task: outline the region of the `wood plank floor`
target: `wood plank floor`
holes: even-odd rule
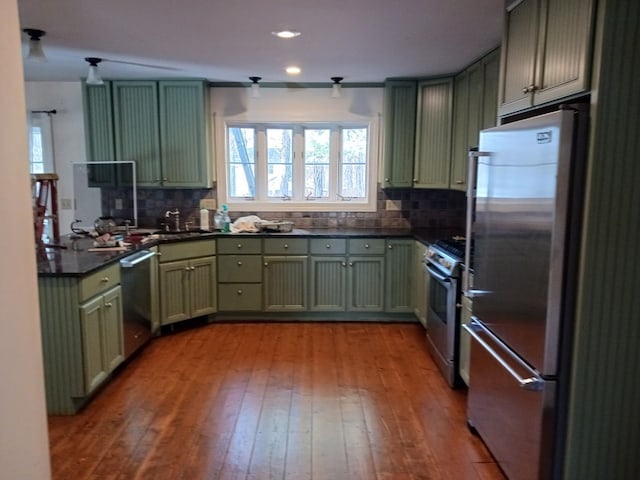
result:
[[[465,393],[449,389],[426,352],[423,327],[415,324],[339,323],[220,323],[192,328],[155,339],[121,371],[79,415],[48,417],[53,476],[54,480],[110,479],[117,480],[281,479],[314,480],[370,479],[499,480],[504,478],[481,441],[466,428]]]

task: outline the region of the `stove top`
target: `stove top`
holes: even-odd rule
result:
[[[460,270],[459,266],[464,261],[466,237],[455,236],[450,238],[437,240],[429,246],[425,255],[425,262],[436,267],[439,271],[448,276],[455,277],[459,276]]]

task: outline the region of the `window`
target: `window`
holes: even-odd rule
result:
[[[369,157],[371,136],[369,125],[334,124],[228,124],[226,128],[227,143],[226,162],[226,189],[219,192],[222,203],[226,203],[237,209],[261,211],[286,210],[347,210],[364,211],[375,210],[375,181],[370,181],[376,175]]]
[[[49,115],[45,113],[33,113],[30,115],[29,136],[30,158],[30,173],[34,174],[41,173],[50,173],[54,172],[53,150],[52,146],[51,127],[51,119]]]

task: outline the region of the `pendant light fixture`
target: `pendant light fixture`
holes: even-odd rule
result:
[[[86,57],[85,59],[89,64],[89,68],[87,77],[86,82],[87,85],[103,85],[104,82],[99,75],[97,69],[98,64],[103,61],[101,58],[93,57]]]
[[[40,39],[47,33],[43,30],[28,28],[21,30],[30,37],[29,42],[29,48],[26,59],[33,61],[47,62],[42,46]]]
[[[256,76],[252,76],[248,78],[252,81],[251,88],[251,96],[254,98],[259,98],[260,96],[260,87],[258,82],[263,78]]]
[[[342,81],[344,77],[331,77],[331,79],[334,83],[333,82],[331,97],[334,98],[339,98],[341,95],[341,86],[340,82]]]

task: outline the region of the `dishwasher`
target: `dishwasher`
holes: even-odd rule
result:
[[[132,355],[150,339],[152,334],[151,303],[151,260],[155,252],[148,250],[140,250],[120,260],[123,316],[124,355],[126,360]]]

